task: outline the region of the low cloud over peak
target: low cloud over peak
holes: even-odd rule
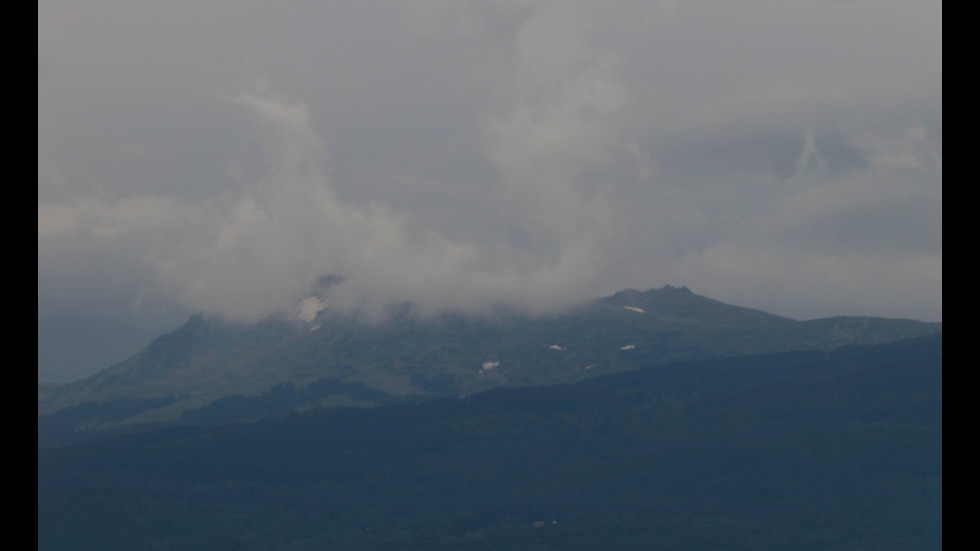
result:
[[[71,2],[48,0],[39,4],[38,200],[39,317],[72,309],[70,296],[104,294],[105,281],[119,282],[112,304],[134,304],[116,317],[181,305],[244,320],[293,310],[324,273],[348,278],[330,294],[340,307],[410,300],[427,309],[479,309],[503,300],[538,312],[625,288],[685,284],[708,296],[799,318],[838,313],[941,319],[942,87],[941,4],[913,1],[783,4],[751,0],[734,4],[619,1],[600,6],[587,2],[349,4],[314,3],[285,10],[230,2],[146,5],[100,0],[79,11]]]

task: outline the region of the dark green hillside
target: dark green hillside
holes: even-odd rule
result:
[[[942,365],[940,336],[888,344],[661,365],[560,386],[494,390],[459,399],[367,409],[336,409],[213,429],[173,429],[94,441],[38,454],[38,549],[715,549],[935,549],[941,546],[942,456]]]

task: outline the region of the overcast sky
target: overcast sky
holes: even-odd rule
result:
[[[324,273],[346,276],[330,297],[336,307],[375,306],[391,300],[413,300],[430,310],[481,307],[504,300],[541,312],[629,287],[687,286],[698,294],[799,319],[847,315],[942,319],[942,3],[930,0],[534,1],[274,2],[175,0],[160,2],[40,0],[38,9],[38,380],[76,379],[121,359],[199,310],[245,320],[292,310]]]

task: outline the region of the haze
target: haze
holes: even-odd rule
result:
[[[69,380],[108,366],[199,310],[247,321],[294,309],[325,273],[347,278],[328,297],[334,307],[377,307],[393,300],[413,300],[428,310],[479,310],[502,300],[538,313],[621,289],[684,285],[702,295],[799,319],[845,314],[942,320],[942,3],[937,1],[545,2],[158,2],[42,1],[38,8],[38,380]]]

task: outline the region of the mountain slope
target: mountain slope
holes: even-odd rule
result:
[[[941,324],[869,318],[835,318],[802,322],[701,297],[684,288],[667,287],[643,292],[628,290],[600,300],[587,302],[564,313],[534,318],[502,310],[491,316],[448,314],[423,319],[406,306],[382,322],[366,322],[354,315],[323,311],[303,319],[270,319],[254,325],[239,325],[195,315],[180,329],[163,336],[134,357],[82,381],[60,387],[39,400],[39,446],[45,429],[60,434],[54,440],[112,429],[178,421],[211,423],[262,418],[297,410],[336,405],[368,405],[422,397],[457,396],[497,387],[565,383],[669,361],[808,349],[832,349],[845,344],[877,343],[941,332]]]
[[[206,430],[183,428],[104,440],[38,453],[38,549],[128,549],[153,548],[210,549],[761,549],[933,549],[941,547],[942,459],[942,369],[941,336],[881,345],[664,364],[564,385],[491,391],[418,405],[311,412],[285,419]]]

